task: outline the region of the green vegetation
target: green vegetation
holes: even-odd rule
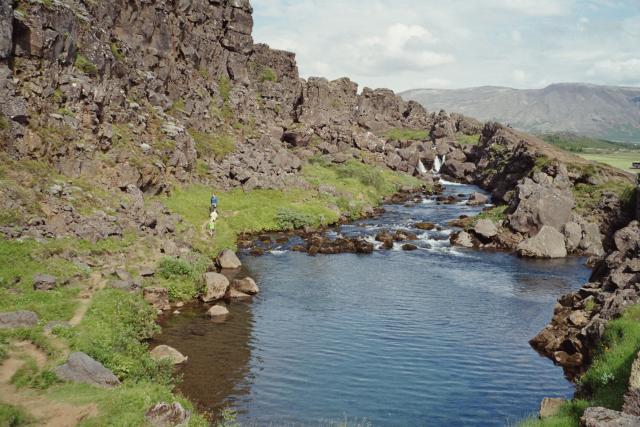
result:
[[[110,43],[110,49],[112,53],[112,54],[116,60],[121,62],[125,59],[124,55],[117,42],[114,42]]]
[[[213,157],[219,161],[223,159],[228,155],[235,151],[236,147],[234,136],[226,134],[222,135],[216,135],[198,131],[190,128],[189,133],[195,141],[198,154],[201,158],[208,158]]]
[[[11,383],[18,388],[30,387],[36,389],[46,389],[59,381],[56,376],[52,371],[48,370],[40,371],[34,359],[28,358],[23,366],[15,373],[11,379]]]
[[[78,54],[76,57],[75,64],[76,68],[89,75],[93,76],[97,74],[98,70],[97,66],[93,63],[86,57],[82,55]]]
[[[8,121],[5,116],[0,113],[0,131],[8,129],[10,125]]]
[[[393,193],[403,186],[418,187],[422,182],[412,177],[353,161],[340,165],[329,164],[320,159],[303,167],[303,175],[306,181],[317,188],[321,185],[335,188],[335,194],[320,193],[316,190],[293,188],[286,191],[278,190],[255,190],[247,192],[237,188],[220,194],[219,216],[214,243],[205,237],[204,228],[208,218],[209,200],[213,189],[198,184],[177,189],[167,198],[163,200],[167,207],[181,215],[190,228],[194,228],[202,238],[196,245],[203,254],[212,255],[224,248],[235,248],[236,235],[245,232],[273,231],[298,225],[320,226],[335,223],[343,213],[353,217],[358,216],[365,207],[379,204],[384,197]]]
[[[467,135],[462,133],[458,132],[455,137],[456,137],[456,141],[460,144],[467,145],[474,145],[478,143],[480,138],[480,134]]]
[[[269,67],[264,67],[261,71],[259,78],[260,83],[261,82],[265,82],[267,81],[271,82],[275,82],[279,79],[278,78],[276,71]]]
[[[469,220],[466,225],[464,229],[469,229],[474,227],[478,221],[484,219],[488,219],[492,221],[496,224],[506,219],[506,211],[509,207],[506,205],[502,205],[500,206],[496,206],[489,209],[483,211],[479,214],[475,216],[468,218]]]
[[[559,415],[543,420],[531,418],[520,423],[518,427],[577,427],[582,414],[587,407],[600,406],[615,410],[620,410],[623,403],[623,397],[626,391],[632,364],[640,350],[640,305],[635,305],[628,308],[620,318],[610,321],[606,326],[605,332],[590,368],[578,381],[579,388],[578,395],[579,399],[566,403],[562,408]]]
[[[174,116],[174,117],[180,113],[184,113],[185,105],[186,107],[184,99],[180,97],[173,102],[171,106],[167,112],[169,115]]]
[[[595,209],[602,199],[605,192],[611,192],[617,195],[628,209],[632,209],[635,205],[635,199],[636,195],[635,186],[628,182],[617,180],[611,180],[595,185],[581,183],[575,185],[572,189],[576,203],[576,211],[581,214],[587,214]]]
[[[7,427],[18,427],[32,425],[32,420],[22,408],[0,403],[0,426]]]
[[[201,278],[203,273],[205,273],[211,261],[207,258],[203,256],[199,256],[190,262],[175,258],[167,257],[159,261],[158,266],[158,271],[159,285],[168,289],[170,300],[175,301],[190,300],[197,296],[201,287]]]
[[[620,151],[640,151],[640,146],[636,144],[630,143],[615,142],[606,140],[568,134],[549,134],[541,136],[543,140],[548,143],[570,152],[579,153],[596,153]]]
[[[425,140],[429,138],[429,132],[426,130],[419,130],[403,128],[395,128],[386,132],[384,136],[388,139],[393,140],[401,140],[416,141]]]

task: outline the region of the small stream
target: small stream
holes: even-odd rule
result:
[[[250,303],[233,303],[226,323],[213,323],[204,316],[206,307],[194,306],[162,322],[163,332],[153,343],[171,345],[190,358],[180,372],[184,378],[179,390],[214,415],[227,407],[237,411],[241,424],[306,426],[331,425],[341,422],[379,426],[503,426],[536,412],[543,397],[569,397],[574,390],[559,368],[537,354],[527,343],[551,318],[555,299],[586,282],[590,273],[579,257],[556,261],[527,261],[508,254],[450,247],[446,223],[462,214],[473,215],[483,209],[462,203],[450,205],[438,204],[433,197],[426,197],[417,204],[387,206],[383,216],[340,227],[334,235],[364,236],[371,240],[380,229],[408,229],[419,235],[416,252],[404,252],[398,242],[393,250],[377,250],[371,255],[348,254],[311,257],[287,250],[287,245],[260,258],[244,256],[245,268],[259,283],[262,293]],[[447,183],[445,194],[466,195],[478,191],[477,187]],[[440,224],[441,230],[421,231],[412,227],[421,220]]]

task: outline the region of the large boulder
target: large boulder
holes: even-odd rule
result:
[[[523,257],[538,258],[563,258],[567,256],[567,252],[565,244],[565,237],[557,230],[550,226],[543,226],[538,234],[520,243],[517,248],[518,255]]]
[[[480,219],[476,224],[473,230],[476,235],[482,239],[489,240],[494,237],[498,234],[498,229],[495,223],[488,219]]]
[[[0,313],[0,329],[21,328],[25,328],[32,327],[37,325],[39,320],[37,314],[31,311],[16,311],[14,312],[6,312]]]
[[[259,293],[259,289],[255,281],[250,277],[245,277],[247,278],[233,280],[231,284],[231,289],[241,292],[245,294],[252,295]]]
[[[592,407],[586,409],[580,421],[580,427],[636,427],[640,426],[640,417],[600,407]]]
[[[513,230],[533,236],[544,226],[550,226],[559,231],[563,230],[565,224],[570,220],[575,202],[571,189],[561,180],[554,181],[551,177],[543,173],[534,174],[534,179],[526,178],[517,186],[517,196],[514,201],[517,205],[516,209],[509,217],[509,224]]]
[[[604,255],[605,252],[603,246],[603,236],[601,233],[598,225],[593,223],[585,223],[582,228],[582,238],[579,246],[585,255],[598,257]]]
[[[143,289],[143,296],[144,300],[150,304],[158,310],[164,311],[170,309],[169,296],[167,288],[157,287],[148,287]]]
[[[204,302],[208,302],[215,301],[222,299],[225,295],[230,285],[229,281],[224,275],[217,273],[213,272],[209,272],[204,274],[204,281],[205,285],[203,294],[201,298]]]
[[[466,231],[460,231],[462,232],[451,234],[450,241],[452,245],[463,247],[470,248],[474,247],[473,240],[472,236]]]
[[[173,365],[181,364],[187,361],[188,358],[182,354],[177,350],[169,346],[165,345],[159,345],[150,351],[150,357],[154,360],[159,361],[166,359],[170,361]]]
[[[475,192],[470,196],[470,197],[467,203],[471,206],[479,206],[488,203],[489,199],[489,197],[481,193]]]
[[[622,254],[631,257],[640,253],[640,221],[632,221],[628,226],[616,232],[614,236],[614,239],[616,247]]]
[[[216,260],[216,264],[223,269],[237,269],[241,267],[242,263],[234,252],[228,249],[224,249],[218,256]]]
[[[120,384],[118,378],[109,370],[86,354],[81,352],[75,352],[70,355],[66,363],[55,368],[54,372],[58,378],[64,381],[89,384],[101,387],[109,388]]]
[[[154,427],[179,427],[188,425],[190,414],[179,402],[174,402],[170,404],[163,402],[155,405],[145,412],[145,420]]]
[[[572,252],[579,248],[580,244],[582,240],[582,227],[575,222],[569,222],[564,225],[563,232],[565,236],[565,243],[568,251]]]
[[[566,402],[566,400],[561,398],[544,398],[541,403],[540,408],[540,413],[539,411],[540,418],[544,418],[551,417],[557,415],[560,409]]]

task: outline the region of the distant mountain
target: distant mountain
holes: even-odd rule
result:
[[[524,131],[541,134],[566,132],[616,141],[631,142],[640,142],[640,87],[621,87],[571,83],[552,84],[544,89],[520,90],[511,88],[488,86],[456,90],[424,89],[409,90],[400,94],[404,99],[418,101],[431,111],[443,109],[461,113],[484,121],[495,120]]]

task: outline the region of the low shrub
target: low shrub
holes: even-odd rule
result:
[[[276,215],[276,220],[280,229],[287,230],[300,229],[305,227],[314,225],[315,221],[314,217],[307,213],[301,212],[293,209],[287,208],[279,209]]]
[[[0,403],[0,426],[7,427],[19,427],[24,426],[31,425],[33,420],[31,418],[23,409],[18,407],[2,403]]]

